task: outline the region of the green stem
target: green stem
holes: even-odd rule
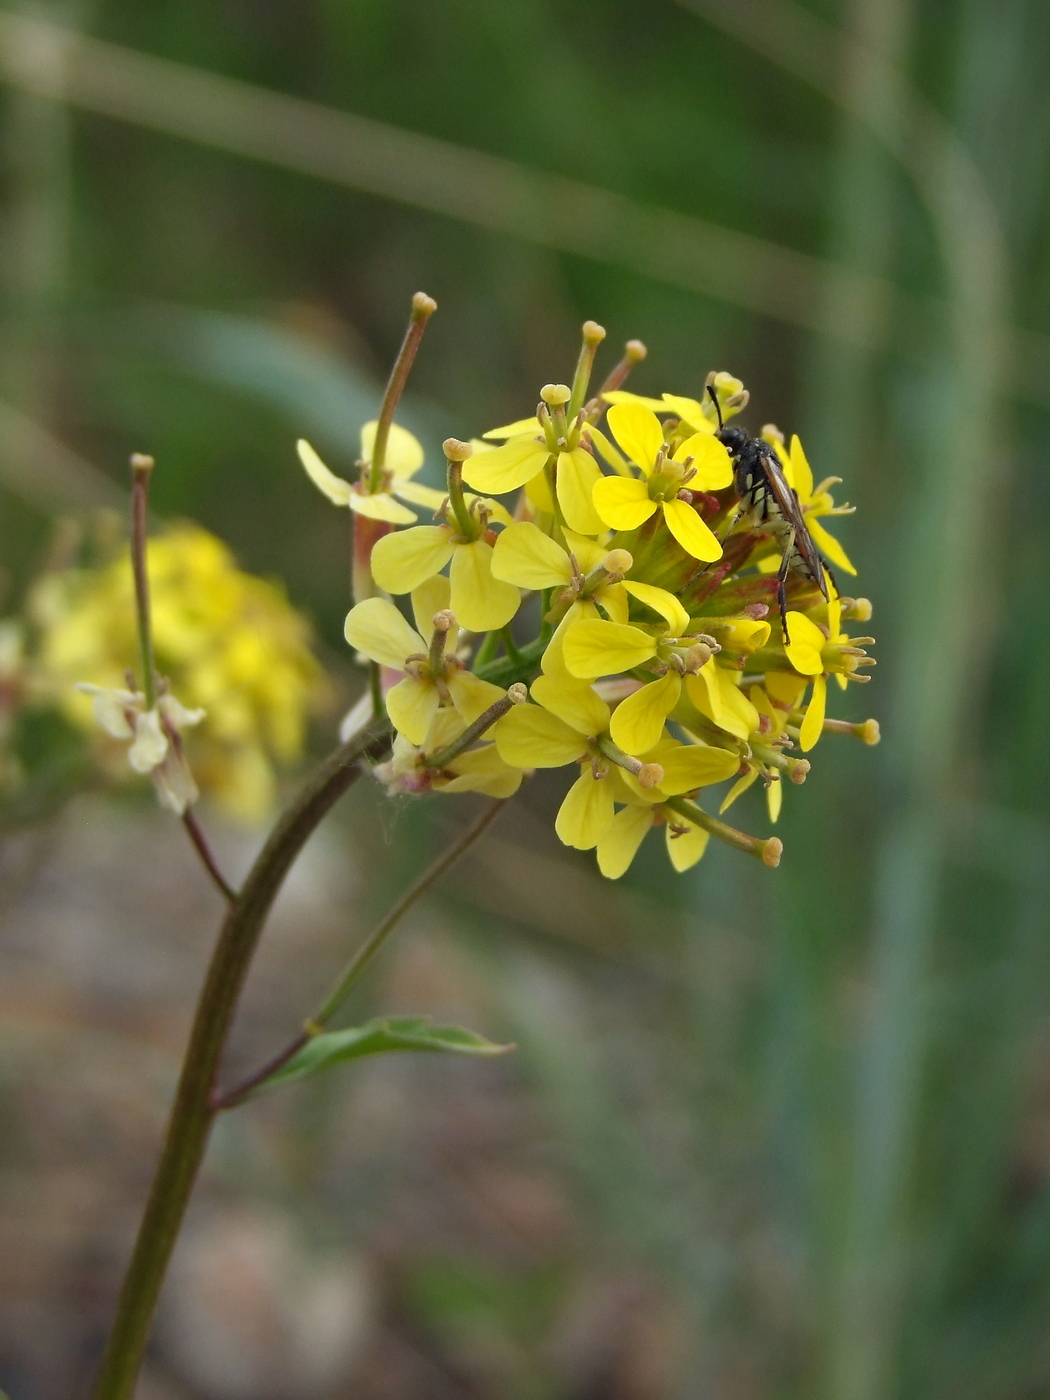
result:
[[[131,457],[132,479],[131,506],[131,555],[134,583],[137,626],[143,679],[142,684],[147,709],[153,709],[156,699],[156,676],[152,640],[147,554],[149,484],[154,465],[153,457],[135,454]]]
[[[767,866],[774,867],[778,864],[782,853],[782,842],[777,838],[755,838],[734,828],[707,814],[695,803],[684,797],[673,797],[664,800],[663,805],[735,848],[760,859]]]
[[[458,861],[482,836],[505,805],[507,799],[494,799],[464,830],[416,879],[377,924],[347,964],[328,995],[304,1024],[304,1029],[258,1071],[213,1100],[214,1109],[225,1111],[242,1103],[283,1066],[305,1045],[324,1030],[340,1009],[401,919]]]
[[[491,705],[454,740],[445,748],[434,754],[426,757],[426,767],[437,770],[442,769],[467,750],[518,702],[508,694]],[[525,698],[526,690],[522,687],[521,698]]]
[[[227,1039],[239,995],[267,915],[295,859],[318,824],[359,775],[363,758],[381,756],[389,747],[389,727],[376,723],[333,752],[321,765],[277,823],[223,922],[198,1004],[163,1150],[122,1290],[94,1396],[96,1400],[132,1400],[156,1303],[208,1140],[216,1110],[210,1101],[219,1062]]]
[[[375,494],[380,490],[389,434],[396,408],[402,393],[429,318],[437,308],[436,302],[424,293],[416,293],[413,299],[409,323],[386,387],[377,422],[369,474],[369,494]]]
[[[478,671],[491,663],[494,659],[499,646],[501,635],[501,630],[494,630],[488,632],[479,647],[473,662],[473,670]]]
[[[502,634],[505,650],[509,660],[515,664],[520,666],[522,662],[522,654],[513,635],[509,622],[502,630]]]
[[[463,472],[462,461],[447,458],[447,489],[450,505],[460,533],[464,540],[471,541],[478,537],[479,531],[477,524],[472,518],[464,497],[463,486]]]

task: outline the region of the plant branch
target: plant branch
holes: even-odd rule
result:
[[[211,879],[227,901],[233,903],[238,897],[237,892],[225,879],[203,831],[191,806],[187,808],[182,816],[182,821],[191,841]]]
[[[339,1010],[403,916],[433,887],[484,834],[505,805],[507,799],[494,799],[464,830],[415,880],[377,924],[347,964],[327,996],[305,1023],[304,1030],[266,1064],[242,1082],[214,1098],[212,1108],[221,1112],[244,1102],[254,1090],[285,1064],[306,1044],[324,1029]]]
[[[437,303],[425,293],[417,292],[413,298],[409,324],[386,387],[377,422],[371,457],[368,490],[372,494],[380,491],[388,438],[396,408],[404,388],[429,318],[437,308]]]
[[[389,726],[373,723],[325,759],[278,821],[224,919],[198,1003],[161,1157],[125,1280],[94,1395],[96,1400],[132,1400],[160,1289],[205,1150],[215,1112],[210,1101],[219,1062],[224,1049],[241,990],[267,916],[287,874],[308,839],[330,809],[359,776],[363,758],[379,759],[389,749]]]

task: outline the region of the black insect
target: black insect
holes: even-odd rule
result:
[[[785,644],[790,644],[786,614],[786,585],[789,574],[794,574],[815,584],[828,600],[828,579],[834,581],[811,536],[797,495],[786,479],[783,466],[774,448],[763,439],[750,438],[742,428],[724,425],[719,402],[712,386],[706,387],[715,406],[719,427],[715,435],[728,450],[733,464],[735,490],[742,504],[742,519],[772,534],[782,555],[778,578],[777,598]]]

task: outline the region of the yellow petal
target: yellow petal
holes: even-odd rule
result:
[[[533,416],[488,431],[482,435],[484,440],[501,440],[526,434],[535,435],[543,433],[537,417]]]
[[[502,761],[519,768],[556,767],[578,760],[586,747],[581,733],[556,715],[538,705],[524,704],[513,707],[493,728],[493,736]]]
[[[771,635],[771,625],[768,621],[746,618],[735,619],[725,631],[719,633],[719,639],[723,647],[732,651],[752,652],[765,646]]]
[[[400,499],[409,501],[414,504],[422,506],[435,512],[440,509],[446,498],[446,492],[411,481],[397,481],[394,485],[393,491]]]
[[[550,516],[554,515],[554,504],[549,484],[545,472],[540,472],[527,482],[525,488],[526,495],[534,510]]]
[[[765,688],[772,699],[793,709],[807,686],[806,678],[787,671],[768,671],[765,677]]]
[[[626,461],[607,437],[596,427],[590,425],[586,430],[603,460],[619,475],[630,475],[630,469]]]
[[[568,553],[534,524],[523,522],[510,525],[501,532],[494,547],[492,571],[495,578],[526,588],[537,590],[570,583],[573,575]]]
[[[656,655],[656,644],[652,637],[633,626],[598,620],[584,620],[574,624],[566,633],[563,645],[563,655],[566,667],[572,675],[582,679],[591,679],[632,669]]]
[[[373,494],[363,494],[355,489],[350,495],[349,504],[352,511],[367,518],[384,521],[394,524],[409,525],[415,522],[418,518],[416,514],[401,504],[388,492],[380,492]]]
[[[534,699],[584,736],[595,736],[608,731],[611,713],[609,707],[588,684],[565,677],[543,674],[532,683],[531,692]]]
[[[807,512],[805,519],[811,536],[820,551],[837,567],[852,575],[856,575],[856,570],[839,541],[820,525],[819,521]]]
[[[647,584],[624,580],[623,587],[633,597],[660,615],[669,624],[671,636],[680,636],[688,632],[690,628],[689,614],[675,596],[666,590]]]
[[[300,460],[308,475],[318,489],[334,503],[341,506],[348,506],[353,487],[350,482],[333,474],[306,440],[300,439],[297,443],[297,449]]]
[[[559,810],[555,823],[555,830],[560,840],[568,846],[585,850],[594,847],[611,824],[615,814],[612,792],[609,783],[594,778],[589,765],[569,790]]]
[[[469,486],[482,493],[502,494],[519,488],[542,470],[549,456],[544,440],[528,436],[512,439],[499,448],[471,457],[464,462],[464,478]]]
[[[617,530],[633,530],[652,516],[657,504],[649,498],[647,484],[638,478],[618,477],[603,477],[595,483],[593,491],[593,503],[596,511],[605,525]]]
[[[438,791],[452,793],[474,791],[496,798],[507,798],[513,795],[521,785],[523,775],[520,770],[509,766],[502,761],[494,745],[486,744],[463,754],[453,761],[452,770],[456,775],[452,780],[437,787]]]
[[[344,635],[350,645],[371,659],[394,669],[403,669],[408,656],[427,651],[427,643],[408,623],[394,604],[386,599],[376,597],[365,600],[351,609],[345,620]]]
[[[709,433],[700,432],[687,439],[674,454],[675,460],[682,461],[692,457],[691,464],[697,474],[688,484],[689,488],[708,491],[720,490],[733,484],[733,469],[729,453],[720,441]]]
[[[669,823],[666,829],[666,843],[668,855],[675,870],[681,873],[695,865],[704,855],[709,839],[709,832],[683,819],[676,812],[673,816],[673,826]]]
[[[392,423],[388,435],[384,467],[393,474],[395,482],[408,481],[424,463],[424,450],[414,435],[396,423]],[[361,428],[361,454],[364,461],[371,464],[377,423],[374,419]]]
[[[833,641],[838,639],[842,634],[842,626],[841,621],[842,609],[841,598],[834,586],[829,579],[828,624],[830,636]]]
[[[658,399],[635,394],[625,390],[613,390],[604,392],[601,397],[609,404],[639,404],[657,412],[666,411],[667,407],[663,399]]]
[[[663,504],[664,519],[672,535],[691,556],[704,562],[711,562],[721,558],[723,548],[695,509],[684,501],[676,499]]]
[[[647,476],[651,473],[658,453],[664,444],[663,428],[652,409],[637,401],[614,404],[608,411],[607,420],[612,434],[629,459],[638,465]]]
[[[790,470],[790,482],[802,502],[807,502],[812,498],[814,482],[811,468],[797,434],[792,436],[787,462],[782,462],[786,473]]]
[[[740,760],[738,755],[717,747],[703,744],[677,744],[656,756],[642,752],[646,760],[658,762],[664,770],[664,776],[659,785],[659,791],[668,797],[724,781],[738,771]]]
[[[597,589],[593,595],[594,599],[603,609],[611,621],[624,625],[629,622],[629,597],[623,582],[604,585]]]
[[[826,640],[819,627],[804,614],[796,611],[787,611],[786,622],[791,641],[785,649],[789,662],[796,671],[804,675],[815,675],[823,671],[821,655]]]
[[[705,432],[709,435],[713,435],[716,425],[707,418],[703,403],[692,398],[663,393],[663,412],[674,412],[697,433]]]
[[[669,671],[665,676],[644,686],[621,702],[614,710],[609,731],[614,742],[631,755],[639,755],[654,747],[662,736],[666,719],[679,700],[681,689],[681,680],[675,671]]]
[[[781,810],[783,791],[783,781],[779,778],[774,778],[766,789],[767,808],[771,824],[776,824]]]
[[[592,497],[595,487],[603,478],[599,467],[593,456],[583,448],[578,447],[570,453],[563,452],[558,456],[556,482],[557,496],[565,521],[571,529],[583,534],[596,534],[602,532],[605,524],[593,505]]]
[[[616,879],[623,875],[629,867],[652,824],[652,810],[646,806],[627,806],[618,812],[612,822],[598,842],[596,852],[599,869],[606,878]]]
[[[463,627],[470,631],[481,632],[498,629],[510,621],[517,611],[520,603],[520,593],[517,587],[492,577],[493,548],[484,539],[456,546],[450,572],[452,610]]]
[[[389,716],[396,730],[414,744],[421,744],[426,740],[433,719],[440,705],[440,696],[432,679],[420,680],[409,676],[392,687],[384,697]]]
[[[813,748],[822,734],[825,714],[827,689],[825,677],[821,675],[814,678],[812,696],[800,729],[800,745],[803,751],[807,752]]]
[[[436,614],[449,609],[451,589],[449,581],[444,575],[434,575],[411,591],[411,602],[417,630],[428,648],[434,631],[433,619]],[[446,641],[446,653],[454,651],[457,638],[451,635]]]
[[[442,569],[451,557],[455,547],[451,541],[452,530],[446,525],[419,526],[403,531],[389,534],[378,540],[372,551],[371,566],[375,580],[385,591],[396,594],[409,592]]]
[[[564,529],[563,534],[566,549],[575,556],[580,571],[585,575],[602,563],[609,551],[608,546],[569,529]]]
[[[488,682],[469,672],[457,669],[448,678],[446,684],[455,709],[468,725],[478,718],[495,703],[504,697],[505,691],[500,687]]]
[[[716,725],[735,737],[746,740],[749,734],[758,728],[759,718],[755,708],[734,683],[728,672],[717,666],[713,658],[704,665],[696,676],[687,678],[686,686],[689,697],[700,711],[713,720]]]
[[[750,766],[747,770],[729,790],[719,809],[719,815],[723,814],[743,793],[749,789],[759,776],[759,768]]]

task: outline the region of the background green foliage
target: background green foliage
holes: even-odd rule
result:
[[[247,568],[281,576],[335,655],[346,604],[345,522],[303,481],[292,447],[301,432],[345,470],[419,287],[439,300],[404,410],[429,447],[528,412],[541,382],[568,377],[584,316],[651,347],[632,387],[695,394],[708,368],[732,370],[751,387],[750,428],[770,420],[802,433],[818,476],[840,474],[859,515],[840,530],[874,605],[881,663],[873,686],[845,695],[835,713],[883,722],[880,750],[822,743],[811,780],[784,803],[785,864],[772,875],[721,849],[676,881],[657,859],[640,861],[617,893],[621,920],[581,915],[577,942],[500,902],[506,871],[476,867],[451,911],[504,1030],[521,1044],[516,1070],[549,1117],[590,1259],[655,1270],[671,1299],[677,1340],[670,1395],[1008,1400],[1049,1394],[1050,1195],[1040,1086],[1046,1065],[1048,773],[1050,285],[1048,185],[1050,10],[1039,0],[653,0],[464,0],[281,4],[87,1],[32,11],[116,44],[362,116],[603,190],[764,242],[697,243],[704,226],[633,222],[622,205],[590,257],[574,245],[569,216],[481,227],[477,201],[437,214],[423,176],[400,202],[7,87],[0,548],[11,602],[46,549],[54,514],[116,498],[129,450],[155,453],[157,512],[194,517],[230,542]],[[519,1358],[516,1395],[572,1395],[538,1341],[559,1307],[562,1260],[488,1277],[480,1264],[422,1259],[405,1302],[438,1337],[497,1333]],[[581,863],[563,855],[564,899],[600,900]],[[554,809],[542,781],[527,796],[521,831]],[[419,850],[431,840],[428,814],[401,818]],[[353,806],[366,850],[371,805]]]

